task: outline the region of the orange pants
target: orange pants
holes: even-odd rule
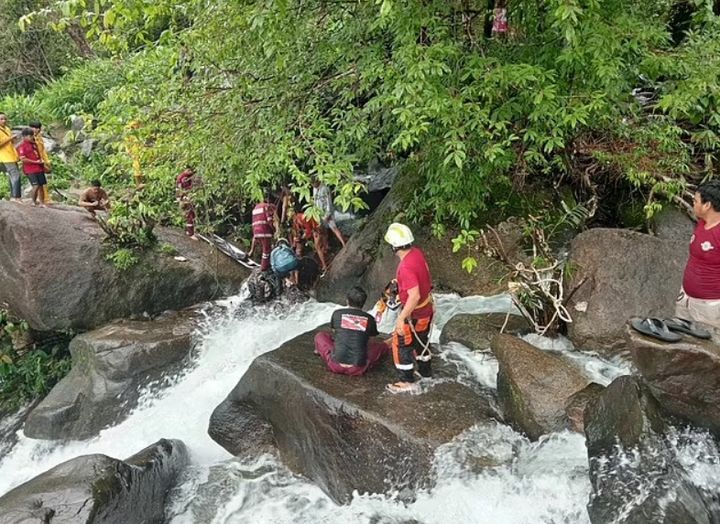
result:
[[[392,347],[393,358],[400,382],[415,382],[414,369],[416,362],[421,376],[432,377],[430,352],[423,349],[429,344],[429,336],[432,320],[432,316],[426,318],[406,320],[403,335],[393,332]]]

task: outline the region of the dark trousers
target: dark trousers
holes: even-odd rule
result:
[[[392,346],[394,363],[398,374],[399,382],[415,382],[414,370],[416,363],[421,377],[432,377],[430,352],[423,349],[429,345],[429,338],[432,316],[426,318],[409,320],[405,322],[403,334],[393,333]]]
[[[270,257],[272,249],[272,238],[268,237],[261,237],[256,239],[260,243],[262,252],[261,257],[261,271],[265,271],[269,270],[271,266],[270,261]]]

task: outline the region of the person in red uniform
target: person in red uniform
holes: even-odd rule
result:
[[[33,205],[38,206],[38,197],[40,197],[40,206],[46,207],[42,199],[44,192],[44,187],[47,183],[45,175],[45,166],[35,143],[34,132],[30,127],[22,130],[23,141],[18,145],[17,150],[22,166],[23,171],[32,185],[32,199]]]
[[[387,386],[388,390],[394,393],[411,392],[415,390],[415,365],[420,376],[428,378],[432,376],[429,337],[434,311],[432,296],[432,282],[428,265],[422,250],[414,245],[414,238],[411,230],[406,225],[394,223],[389,226],[384,239],[389,243],[400,260],[397,270],[396,278],[398,287],[398,296],[403,308],[398,315],[392,339],[393,360],[398,374],[398,381]]]
[[[354,287],[347,294],[347,308],[334,311],[331,320],[331,327],[334,332],[334,337],[328,332],[319,332],[315,337],[315,352],[321,356],[326,363],[329,370],[334,373],[355,376],[361,376],[378,364],[389,351],[388,343],[370,338],[379,335],[374,317],[361,310],[368,296],[362,288]]]
[[[248,255],[251,257],[258,242],[261,246],[262,253],[261,258],[261,271],[266,271],[270,269],[270,256],[272,249],[272,241],[275,231],[274,225],[276,210],[275,206],[270,203],[271,195],[266,192],[262,201],[255,206],[252,212],[252,226],[253,236],[250,249]]]
[[[196,215],[194,206],[192,202],[190,194],[194,186],[195,176],[194,168],[188,167],[180,173],[176,179],[176,197],[181,209],[185,213],[186,226],[185,231],[187,236],[194,240],[199,240],[195,234],[195,225]]]
[[[698,220],[690,241],[688,261],[685,268],[682,287],[676,303],[676,317],[696,321],[720,328],[720,180],[713,180],[699,186],[694,196],[694,212]]]

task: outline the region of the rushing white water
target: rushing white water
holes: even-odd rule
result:
[[[67,459],[96,452],[124,459],[161,438],[183,439],[191,453],[191,464],[180,485],[173,491],[167,517],[174,524],[207,523],[228,524],[245,522],[272,523],[402,523],[415,521],[425,523],[588,523],[585,507],[590,490],[584,437],[569,433],[553,434],[533,443],[506,426],[496,423],[475,427],[439,450],[435,462],[437,482],[433,489],[419,493],[414,503],[403,503],[392,495],[356,494],[350,505],[338,507],[317,486],[290,472],[272,456],[262,456],[249,463],[238,462],[207,436],[209,416],[242,376],[255,357],[312,328],[327,322],[335,306],[311,302],[286,308],[252,308],[238,299],[227,301],[227,315],[210,323],[193,367],[171,380],[168,387],[146,391],[139,406],[121,423],[102,432],[89,441],[54,443],[19,437],[19,441],[0,462],[0,494]],[[473,352],[458,344],[444,346],[441,357],[457,365],[458,379],[479,387],[495,388],[496,362],[489,353]],[[437,340],[441,327],[454,313],[511,310],[507,297],[475,297],[462,299],[442,295],[438,300],[437,326],[432,337]],[[605,383],[628,370],[622,362],[605,362],[595,356],[573,351],[565,342],[559,347],[545,347],[562,351],[578,361],[598,382]],[[705,464],[712,472],[718,469],[709,459]],[[708,473],[698,466],[696,473],[701,476]]]

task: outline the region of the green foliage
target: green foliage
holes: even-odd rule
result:
[[[177,249],[172,245],[167,243],[163,243],[160,247],[159,250],[162,254],[166,255],[171,256],[177,255],[178,253]]]
[[[647,196],[646,214],[656,211],[659,199],[680,195],[687,182],[714,175],[718,143],[718,81],[720,70],[720,25],[709,1],[693,1],[695,12],[687,38],[675,47],[669,22],[674,1],[592,0],[514,1],[508,7],[511,32],[503,39],[484,35],[488,3],[483,0],[411,0],[404,2],[340,2],[285,0],[250,2],[183,0],[102,0],[96,3],[57,0],[23,20],[33,25],[44,19],[59,31],[80,23],[95,46],[115,55],[119,61],[97,60],[101,87],[88,84],[94,74],[68,78],[67,97],[59,83],[51,93],[53,114],[92,113],[97,125],[92,132],[108,149],[102,173],[111,184],[128,184],[132,174],[132,150],[151,189],[146,200],[161,220],[179,221],[179,212],[172,202],[173,177],[186,164],[193,164],[205,181],[196,199],[202,220],[209,228],[243,214],[264,185],[290,182],[301,201],[310,202],[309,176],[316,175],[335,188],[338,206],[360,208],[362,187],[351,175],[354,167],[378,159],[387,164],[408,158],[418,166],[420,178],[411,191],[406,218],[431,222],[437,235],[449,227],[468,231],[485,217],[511,205],[509,194],[536,178],[551,186],[564,179],[593,192],[586,167],[577,165],[578,156],[592,159],[594,171],[628,180]],[[635,87],[651,88],[657,97],[643,105],[631,95]],[[92,90],[87,100],[79,96],[86,88]]]
[[[123,85],[124,79],[121,62],[108,59],[97,59],[85,62],[79,67],[75,68],[68,73],[59,81],[53,82],[36,94],[35,98],[40,100],[44,115],[55,121],[68,121],[72,115],[89,115],[88,121],[105,98],[108,90]]]
[[[23,31],[18,24],[18,20],[29,11],[46,7],[50,1],[42,0],[0,0],[0,27],[2,27],[3,47],[3,57],[0,63],[0,100],[8,93],[29,93],[61,75],[65,67],[73,65],[78,55],[78,51],[68,33],[59,33],[41,25],[35,25]]]
[[[6,113],[11,124],[26,123],[40,118],[43,113],[42,105],[39,98],[27,95],[14,94],[5,96],[0,102],[0,110]]]
[[[107,235],[107,241],[117,248],[136,248],[141,249],[153,246],[157,240],[153,231],[156,223],[155,212],[143,200],[141,193],[137,191],[130,195],[114,202],[108,219],[98,217],[98,222]]]
[[[45,395],[69,371],[71,363],[67,347],[68,337],[63,336],[38,345],[34,344],[14,349],[12,339],[21,340],[28,329],[27,323],[13,318],[4,310],[0,310],[0,411],[16,409],[23,404]]]
[[[133,267],[139,262],[139,258],[133,249],[127,248],[119,248],[105,256],[106,259],[111,262],[118,270],[124,271]]]

